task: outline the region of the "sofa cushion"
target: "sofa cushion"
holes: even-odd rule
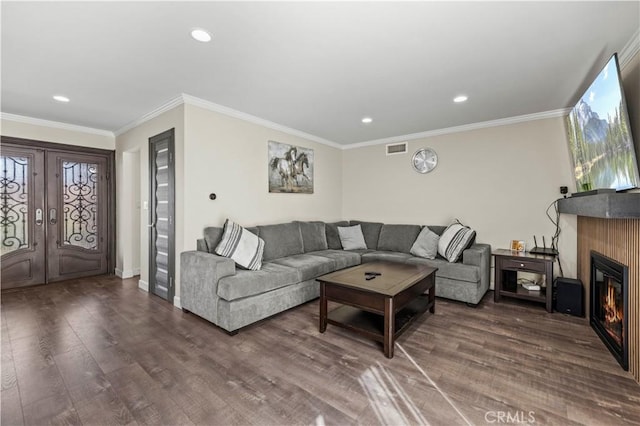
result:
[[[428,225],[427,227],[433,232],[439,236],[441,236],[444,231],[446,230],[447,226],[435,225]]]
[[[424,264],[429,266],[439,268],[436,272],[437,277],[447,278],[452,280],[476,283],[480,281],[480,267],[472,265],[468,265],[457,262],[458,263],[453,263],[449,262],[445,259],[439,257],[435,259],[428,259],[416,257],[413,257],[405,261],[406,263],[413,264]]]
[[[356,226],[341,227],[337,227],[341,243],[344,250],[352,250],[367,249],[367,248],[362,231],[360,225],[354,225]]]
[[[334,250],[328,249],[330,250],[319,251],[311,253],[315,256],[320,256],[327,257],[335,261],[336,265],[336,270],[342,269],[353,266],[359,265],[361,262],[361,257],[359,253],[354,251]]]
[[[377,247],[378,250],[399,252],[409,254],[412,246],[420,232],[422,228],[418,225],[404,225],[384,224],[381,229]]]
[[[299,223],[301,234],[302,235],[304,252],[306,253],[316,251],[324,250],[328,249],[324,222],[317,221],[309,222],[296,221],[293,223]]]
[[[223,227],[206,227],[204,230],[204,239],[207,247],[207,251],[210,253],[215,254],[215,249],[221,241],[223,232]]]
[[[326,223],[325,226],[326,236],[328,245],[328,249],[335,249],[340,250],[343,248],[341,244],[337,228],[339,226],[343,227],[345,226],[349,226],[349,222],[345,221],[341,221],[337,222],[331,223]]]
[[[254,234],[227,218],[222,238],[215,250],[216,254],[233,259],[241,267],[255,271],[261,268],[265,242]]]
[[[367,248],[372,249],[377,249],[378,240],[383,223],[373,222],[365,222],[354,220],[356,221],[350,221],[350,225],[360,225],[363,233]]]
[[[368,253],[362,254],[362,263],[377,261],[386,261],[399,263],[403,263],[412,258],[412,256],[408,254],[392,251],[374,251]]]
[[[473,243],[475,238],[475,231],[468,227],[463,225],[456,221],[447,227],[447,228],[443,233],[438,243],[438,253],[450,262],[457,262],[461,256],[463,251]]]
[[[416,240],[412,246],[410,253],[416,256],[431,259],[435,259],[438,253],[438,241],[441,238],[427,227],[425,226],[421,231]]]
[[[295,269],[284,266],[268,262],[263,264],[263,266],[260,271],[236,270],[235,275],[224,277],[219,280],[217,293],[219,297],[229,301],[246,297],[261,294],[279,288],[291,285],[300,281],[298,272]]]
[[[258,226],[260,236],[265,242],[264,261],[267,261],[292,255],[304,253],[302,236],[299,224],[291,222],[291,223],[276,224],[272,225]]]
[[[336,263],[334,260],[327,257],[319,256],[308,254],[300,254],[276,259],[271,262],[294,268],[299,272],[300,281],[306,281],[336,270]]]

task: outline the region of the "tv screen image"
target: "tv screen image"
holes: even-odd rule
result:
[[[629,118],[620,79],[617,55],[614,54],[567,117],[568,136],[570,150],[573,161],[575,178],[578,192],[604,188],[619,190],[635,188],[640,186],[640,179],[634,144],[629,123]]]

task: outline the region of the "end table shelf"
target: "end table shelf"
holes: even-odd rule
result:
[[[502,297],[508,297],[538,302],[545,304],[547,312],[553,312],[552,301],[553,264],[556,256],[548,255],[532,254],[528,252],[518,252],[510,250],[500,249],[492,251],[495,258],[495,280],[494,301],[499,302]],[[540,277],[541,290],[526,290],[519,282],[518,273],[534,274]]]

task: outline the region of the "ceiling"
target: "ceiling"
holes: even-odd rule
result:
[[[342,145],[358,143],[566,108],[574,103],[611,54],[624,48],[640,28],[640,2],[158,2],[1,2],[1,106],[2,112],[116,132],[180,95],[188,95]],[[214,37],[210,43],[195,42],[188,33],[195,27],[207,29]],[[457,104],[451,100],[460,93],[469,96],[468,102]],[[62,105],[51,98],[60,93],[72,100]],[[360,122],[365,115],[374,119],[370,125]]]

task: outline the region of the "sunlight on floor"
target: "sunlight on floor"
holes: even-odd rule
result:
[[[363,388],[367,395],[369,402],[381,424],[385,424],[402,425],[406,424],[429,425],[411,399],[403,389],[400,384],[387,369],[378,363],[378,366],[373,366],[367,369],[358,379],[360,384]]]

